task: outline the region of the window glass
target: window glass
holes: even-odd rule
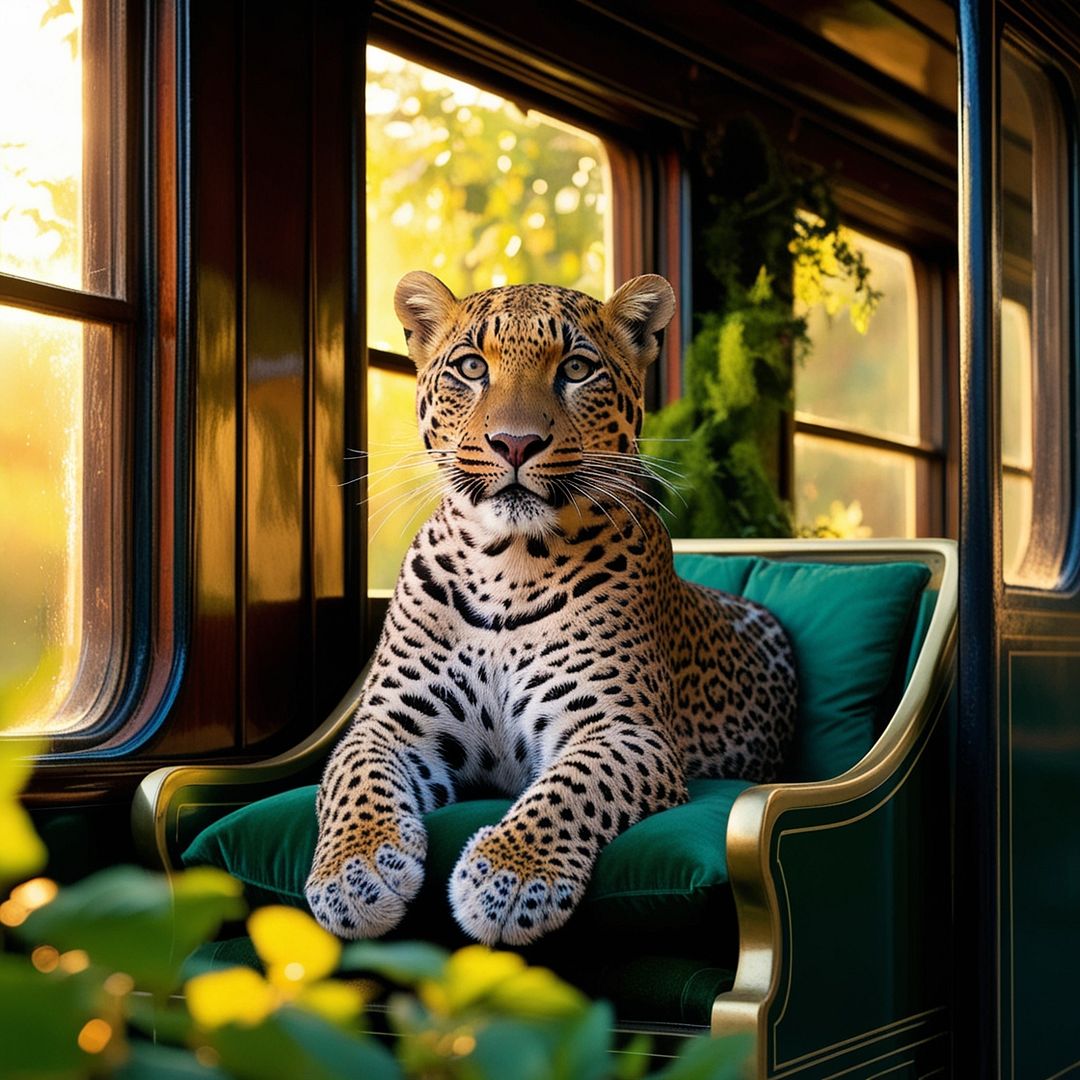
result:
[[[495,286],[540,281],[574,288],[599,297],[611,292],[612,180],[604,144],[597,136],[531,110],[525,111],[501,96],[370,45],[367,50],[366,116],[367,150],[368,340],[371,349],[368,388],[368,504],[369,587],[373,592],[393,588],[405,549],[437,499],[434,470],[428,465],[418,438],[412,375],[388,366],[378,352],[404,353],[403,333],[393,310],[393,291],[402,274],[420,268],[435,273],[459,296]]]
[[[802,305],[812,349],[795,373],[796,433],[794,444],[794,495],[796,523],[802,533],[854,538],[872,536],[915,536],[918,530],[919,491],[928,492],[930,472],[926,462],[935,457],[932,434],[920,408],[922,368],[919,326],[919,305],[914,264],[909,252],[848,228],[840,230],[850,247],[862,254],[880,298],[868,322],[853,319],[845,304],[852,298],[830,288],[813,307]],[[796,281],[796,296],[805,293]]]
[[[369,590],[384,590],[393,588],[406,549],[416,531],[437,504],[439,495],[431,489],[438,476],[436,468],[429,461],[418,438],[415,410],[415,377],[388,369],[370,368],[368,380],[368,445],[372,448],[368,456],[368,500]]]
[[[914,536],[916,528],[916,492],[917,462],[912,456],[861,446],[840,440],[797,433],[795,439],[797,473],[796,494],[796,515],[801,527],[844,538]]]
[[[0,0],[0,185],[0,271],[79,290],[120,295],[123,286],[122,227],[116,208],[121,204],[125,146],[114,130],[121,121],[123,63],[111,62],[121,46],[120,5],[96,0]]]
[[[116,633],[124,608],[113,593],[120,579],[114,568],[122,540],[115,490],[118,484],[118,345],[126,339],[122,330],[80,318],[85,291],[123,296],[125,277],[119,225],[125,150],[117,125],[124,96],[123,5],[105,0],[0,0],[0,313],[0,617],[0,725],[6,732],[60,734],[84,729],[95,721],[94,703],[107,701],[122,659]],[[5,274],[75,291],[70,298],[49,296],[49,307],[70,307],[66,317],[4,303],[13,283]]]
[[[1013,299],[1004,298],[1001,309],[1001,448],[1003,475],[1002,494],[1003,536],[1003,567],[1006,580],[1012,580],[1020,570],[1031,529],[1032,509],[1032,472],[1033,466],[1031,338],[1029,311]]]
[[[402,274],[423,268],[439,276],[459,296],[494,286],[541,281],[604,296],[609,284],[611,176],[603,144],[597,137],[531,110],[523,112],[511,101],[371,45],[367,51],[367,208],[369,345],[387,350],[402,350],[402,334],[393,312],[393,290]]]
[[[0,402],[18,402],[18,409],[0,409],[0,643],[0,727],[54,733],[69,730],[83,718],[76,683],[96,693],[100,686],[91,669],[108,665],[108,655],[89,656],[86,629],[93,622],[108,654],[110,611],[85,611],[91,602],[83,575],[88,543],[99,545],[95,557],[100,569],[104,537],[87,538],[83,526],[91,515],[97,518],[97,493],[87,492],[87,481],[112,468],[107,441],[97,448],[101,454],[88,474],[84,422],[89,397],[85,383],[88,353],[97,356],[104,367],[111,346],[109,329],[0,305]]]
[[[1068,283],[1068,204],[1066,184],[1067,139],[1061,102],[1046,69],[1021,48],[1005,42],[1001,56],[1001,211],[1003,242],[1000,341],[1000,415],[1002,479],[1003,574],[1007,582],[1049,589],[1058,583],[1067,539],[1068,504],[1068,344],[1065,314]]]
[[[907,252],[846,229],[851,246],[862,252],[871,271],[871,282],[883,294],[864,333],[859,331],[845,312],[833,317],[827,304],[816,305],[806,313],[812,352],[796,372],[796,401],[799,412],[810,419],[836,423],[868,432],[917,441],[920,435],[918,313],[914,268]]]

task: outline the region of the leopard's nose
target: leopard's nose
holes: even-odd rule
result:
[[[486,435],[487,442],[496,453],[516,469],[521,467],[525,462],[538,454],[552,442],[551,434],[545,440],[538,434],[533,433],[521,435],[500,432],[493,435]]]

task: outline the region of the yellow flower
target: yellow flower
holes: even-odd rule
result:
[[[341,945],[336,938],[321,927],[309,916],[300,910],[284,906],[270,906],[256,910],[248,920],[248,929],[255,947],[266,968],[269,981],[288,996],[295,996],[301,986],[325,977],[335,970],[340,959]]]
[[[419,998],[428,1008],[445,1015],[456,1013],[479,1001],[500,983],[526,969],[525,961],[517,954],[492,950],[484,945],[473,945],[461,949],[450,956],[440,980],[422,982],[418,989]]]
[[[284,906],[270,906],[256,910],[248,920],[248,929],[256,950],[267,971],[267,979],[248,968],[233,968],[194,977],[184,986],[191,1015],[200,1026],[209,1030],[232,1023],[250,1026],[257,1024],[283,1005],[292,1003],[336,1023],[349,1023],[361,1013],[366,998],[357,986],[343,982],[319,982],[337,968],[342,945],[304,912]]]
[[[185,994],[190,1015],[201,1028],[212,1029],[233,1023],[243,1026],[254,1026],[266,1018],[280,1003],[278,993],[258,973],[248,968],[236,967],[222,971],[206,973],[193,978],[185,984]]]
[[[419,999],[432,1011],[443,1016],[455,1015],[482,1001],[494,1011],[516,1016],[536,1018],[575,1015],[587,1005],[587,998],[546,969],[528,966],[518,954],[491,950],[482,944],[459,949],[450,957],[440,979],[423,981],[418,988]]]

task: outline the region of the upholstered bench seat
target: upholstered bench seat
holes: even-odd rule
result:
[[[715,996],[730,987],[738,948],[738,931],[727,871],[725,838],[731,806],[750,780],[692,780],[690,802],[639,822],[609,844],[599,860],[586,898],[566,927],[524,951],[531,961],[551,966],[588,991],[613,998],[623,1018],[705,1024]],[[780,619],[793,643],[800,683],[796,740],[785,769],[785,781],[820,781],[844,772],[865,756],[903,689],[933,608],[934,594],[925,590],[930,571],[919,563],[807,563],[683,553],[675,562],[682,577],[764,603]],[[303,888],[315,843],[314,785],[282,792],[244,806],[208,825],[185,847],[183,864],[220,866],[244,882],[251,904],[281,903],[304,907]],[[496,822],[510,806],[510,799],[485,798],[458,802],[427,815],[429,847],[425,885],[394,936],[430,939],[452,947],[466,942],[451,916],[446,896],[448,876],[468,838],[481,826]],[[249,943],[239,939],[205,946],[190,962],[194,966],[256,962]]]

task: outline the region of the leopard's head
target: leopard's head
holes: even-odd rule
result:
[[[395,309],[404,328],[410,356],[418,369],[417,413],[422,441],[447,476],[449,500],[492,535],[541,535],[559,526],[560,514],[579,500],[624,493],[628,472],[620,467],[620,455],[634,455],[643,417],[644,371],[660,352],[663,332],[674,312],[675,298],[669,282],[654,274],[627,281],[605,304],[578,291],[547,285],[525,285],[496,288],[459,299],[435,276],[418,270],[403,277],[395,292]]]

